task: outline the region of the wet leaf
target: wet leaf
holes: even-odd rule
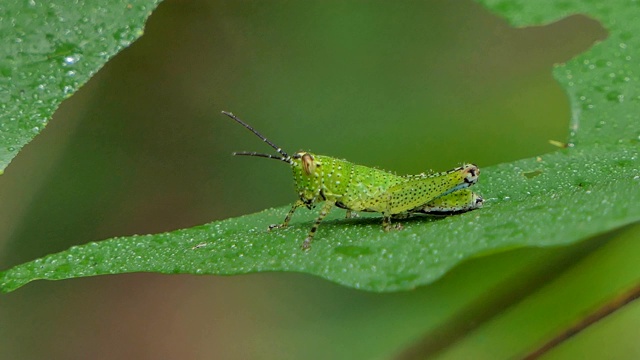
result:
[[[57,280],[84,276],[138,272],[209,274],[228,275],[267,271],[293,271],[316,275],[347,286],[374,291],[394,291],[408,289],[431,282],[465,259],[514,248],[530,246],[554,246],[572,243],[640,220],[640,124],[635,117],[640,111],[639,63],[635,61],[640,55],[639,23],[640,7],[605,3],[589,4],[566,2],[484,1],[486,5],[519,26],[545,23],[573,13],[584,13],[599,19],[610,32],[609,38],[586,53],[555,69],[554,75],[567,91],[572,106],[571,133],[566,148],[549,155],[483,168],[480,182],[475,188],[486,200],[484,209],[441,219],[417,218],[404,221],[404,230],[386,233],[381,230],[380,219],[373,216],[345,220],[343,210],[335,210],[323,224],[310,252],[302,252],[299,247],[318,211],[299,211],[288,229],[266,232],[267,226],[282,220],[289,209],[285,207],[163,234],[123,237],[79,246],[7,270],[0,274],[0,286],[3,291],[11,291],[35,279]]]

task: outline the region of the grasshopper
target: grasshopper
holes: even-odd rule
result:
[[[233,155],[253,156],[279,160],[288,163],[291,167],[299,199],[295,202],[281,224],[269,226],[269,230],[287,227],[296,209],[301,207],[314,208],[317,202],[325,202],[301,247],[305,250],[309,249],[320,224],[334,206],[347,210],[347,217],[352,217],[355,212],[377,212],[382,214],[383,219],[382,224],[385,231],[392,229],[391,220],[405,218],[415,214],[440,215],[451,215],[480,208],[483,203],[483,198],[467,189],[477,182],[480,171],[476,165],[468,164],[445,172],[415,175],[399,176],[382,170],[354,164],[348,161],[302,151],[289,155],[246,123],[230,112],[221,112],[249,130],[274,149],[279,155],[275,155],[253,152],[234,152]]]

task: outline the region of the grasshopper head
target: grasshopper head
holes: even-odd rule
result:
[[[311,201],[319,195],[322,183],[322,178],[321,163],[314,154],[308,152],[300,151],[291,156],[290,164],[291,164],[295,182],[298,193],[301,199]]]

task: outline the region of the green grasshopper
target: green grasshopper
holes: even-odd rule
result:
[[[383,229],[387,231],[392,229],[391,220],[405,218],[415,214],[440,215],[451,215],[480,208],[483,203],[483,198],[467,189],[477,182],[480,171],[476,165],[468,164],[445,172],[404,176],[400,176],[381,170],[354,164],[348,161],[301,151],[289,155],[246,123],[230,112],[221,112],[245,127],[273,148],[280,156],[254,152],[234,152],[233,155],[255,156],[284,161],[291,166],[299,199],[293,204],[283,223],[269,226],[269,230],[287,227],[296,209],[304,206],[311,210],[317,202],[325,201],[319,214],[302,245],[303,250],[308,250],[319,226],[334,205],[347,210],[347,217],[352,217],[355,212],[380,212],[383,217]]]

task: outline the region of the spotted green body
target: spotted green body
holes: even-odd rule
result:
[[[290,156],[233,114],[226,112],[222,112],[247,128],[275,149],[281,156],[248,152],[239,152],[233,154],[272,158],[286,162],[291,165],[299,199],[293,205],[282,224],[270,226],[270,229],[284,227],[288,225],[296,209],[303,206],[311,209],[319,202],[325,201],[319,215],[302,245],[302,249],[308,249],[321,222],[331,209],[336,206],[347,210],[347,216],[351,216],[354,212],[380,212],[383,216],[383,226],[385,230],[391,229],[391,219],[408,217],[413,214],[448,215],[467,211],[482,207],[483,199],[466,188],[476,183],[479,175],[479,167],[469,164],[441,173],[400,176],[381,170],[355,164],[348,161],[302,151]]]

